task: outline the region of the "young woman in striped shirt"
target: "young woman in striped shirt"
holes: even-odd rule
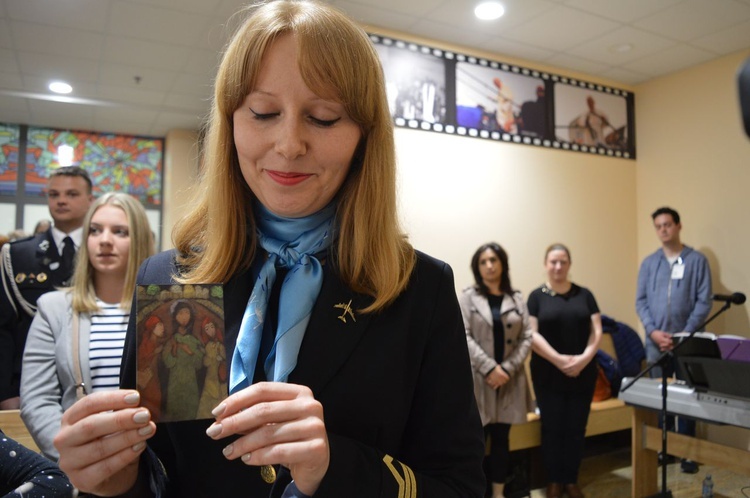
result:
[[[83,243],[78,254],[72,287],[49,293],[39,300],[37,313],[30,329],[24,353],[21,389],[21,415],[33,438],[45,456],[57,461],[59,455],[52,442],[59,429],[63,412],[79,398],[96,391],[118,388],[121,358],[137,270],[143,260],[154,252],[151,231],[145,211],[139,201],[125,193],[107,193],[93,203],[84,220]]]

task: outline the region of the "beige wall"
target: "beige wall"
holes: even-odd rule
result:
[[[638,258],[642,259],[658,246],[649,214],[660,205],[670,205],[679,211],[682,219],[682,241],[706,253],[712,272],[714,293],[728,293],[740,291],[750,295],[750,269],[746,261],[750,243],[750,198],[747,193],[750,182],[750,140],[743,132],[738,101],[736,73],[742,61],[750,55],[750,51],[745,51],[672,75],[644,84],[636,89],[637,144],[637,234]],[[729,333],[750,337],[750,324],[747,305],[732,307],[708,326],[708,330],[718,333]],[[699,423],[699,433],[713,441],[744,449],[750,449],[750,430]]]
[[[546,247],[553,242],[563,242],[571,249],[573,264],[570,272],[574,281],[592,289],[603,313],[634,323],[633,297],[635,290],[635,177],[636,165],[634,161],[410,130],[399,128],[396,132],[399,166],[400,207],[405,227],[416,247],[451,264],[456,276],[458,290],[474,282],[469,266],[472,254],[481,243],[492,241],[500,243],[509,254],[512,284],[527,294],[545,281],[543,258]]]
[[[728,293],[739,291],[750,294],[750,267],[747,263],[747,255],[750,250],[750,197],[747,190],[750,185],[750,141],[743,131],[739,107],[736,73],[742,61],[750,55],[750,51],[745,51],[672,75],[641,85],[636,89],[637,161],[637,248],[639,261],[659,246],[649,216],[657,206],[669,205],[681,212],[683,242],[700,250],[708,257],[712,272],[714,293]],[[749,305],[733,307],[709,325],[709,331],[750,336]]]
[[[400,207],[404,225],[415,247],[448,262],[454,270],[457,291],[474,281],[469,266],[472,254],[480,244],[491,241],[499,242],[509,254],[512,284],[526,295],[545,281],[543,258],[546,247],[553,242],[564,242],[572,252],[571,278],[594,292],[602,312],[637,327],[637,318],[634,308],[635,284],[637,270],[636,235],[635,161],[407,129],[396,128],[399,169]],[[632,88],[609,81],[486,52],[479,52],[434,41],[368,26],[368,31],[437,48],[513,64],[628,90]]]
[[[668,204],[680,211],[683,226],[682,237],[684,242],[699,249],[708,257],[712,272],[714,293],[728,293],[740,291],[750,295],[750,270],[746,262],[750,239],[750,198],[747,192],[750,181],[750,140],[743,132],[737,97],[736,72],[741,63],[750,55],[750,51],[744,51],[643,85],[636,90],[636,111],[638,130],[637,204],[638,222],[638,257],[643,258],[657,246],[649,215],[656,206]],[[750,337],[749,305],[732,307],[708,326],[708,330],[718,333],[729,333]],[[750,430],[701,423],[698,431],[710,440],[750,450]]]
[[[198,169],[197,133],[189,130],[173,130],[168,133],[165,142],[164,178],[162,224],[159,228],[162,242],[161,247],[163,251],[173,247],[171,236],[171,231],[174,224],[184,212],[185,204],[187,200],[187,191],[196,181]]]

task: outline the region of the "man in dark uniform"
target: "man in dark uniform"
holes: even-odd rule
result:
[[[83,219],[93,199],[91,179],[86,171],[78,167],[61,167],[50,174],[47,187],[48,206],[54,225],[45,232],[7,244],[2,249],[0,276],[2,287],[0,291],[0,409],[17,409],[20,405],[19,391],[22,356],[27,334],[36,310],[37,299],[43,294],[61,286],[68,285],[73,272],[75,252],[81,243]]]

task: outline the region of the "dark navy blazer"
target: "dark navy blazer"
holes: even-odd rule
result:
[[[418,252],[416,266],[406,290],[384,312],[367,315],[357,312],[372,301],[369,297],[353,292],[342,282],[330,264],[324,266],[324,280],[299,353],[298,362],[288,381],[309,386],[323,406],[330,447],[330,467],[314,497],[430,497],[483,497],[485,487],[482,463],[484,452],[483,433],[475,401],[465,333],[456,297],[452,271],[448,265]],[[239,460],[227,461],[220,452],[230,441],[214,441],[204,434],[211,420],[159,424],[149,446],[164,464],[169,482],[167,496],[194,497],[279,497],[292,476],[282,467],[274,489],[261,480],[259,470],[245,465]],[[252,288],[252,279],[248,272],[232,278],[224,287],[226,357],[231,358],[243,313]],[[171,284],[175,268],[173,251],[146,260],[139,271],[138,284]],[[122,387],[135,387],[135,313],[131,313],[122,371]],[[345,315],[339,304],[351,302],[355,316]]]
[[[23,310],[22,301],[34,311],[37,300],[41,295],[67,283],[71,276],[71,271],[65,271],[61,264],[61,258],[50,229],[46,232],[12,242],[7,249],[12,267],[10,273],[5,258],[0,262],[3,266],[2,276],[4,281],[0,283],[0,401],[19,395],[21,364],[26,338],[34,315]],[[17,295],[16,291],[22,296],[20,300]]]

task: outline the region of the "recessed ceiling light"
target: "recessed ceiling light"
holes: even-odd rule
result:
[[[474,12],[476,17],[482,20],[494,20],[500,18],[504,13],[504,7],[500,3],[492,1],[484,2],[476,6]]]
[[[49,84],[49,88],[52,92],[60,94],[68,94],[72,92],[72,86],[67,83],[60,81],[54,81]]]
[[[610,51],[614,53],[626,53],[632,50],[633,49],[633,45],[629,43],[624,43],[620,44],[614,45],[609,48]]]
[[[58,146],[58,162],[60,166],[69,166],[73,165],[74,155],[74,151],[73,147],[65,144]]]

